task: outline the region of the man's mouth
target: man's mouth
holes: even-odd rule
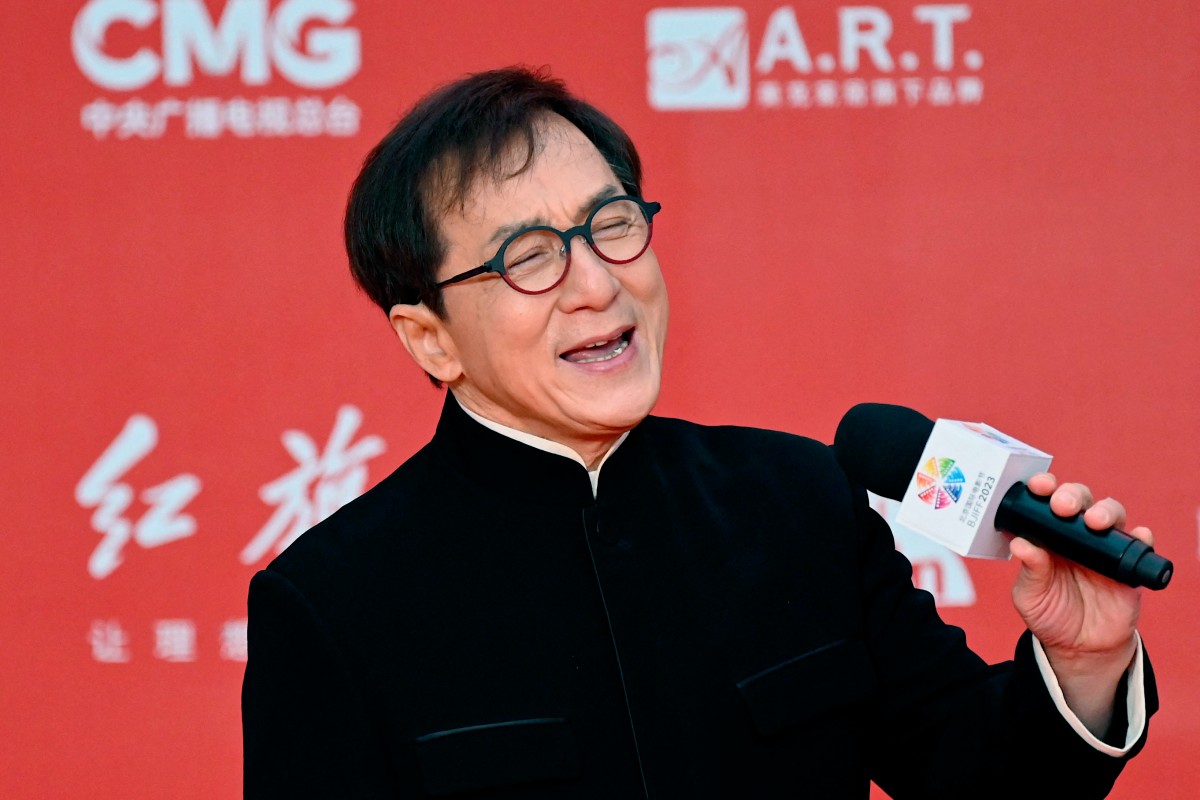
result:
[[[579,364],[596,363],[610,360],[622,354],[628,347],[631,341],[634,329],[630,328],[614,338],[590,344],[583,347],[568,351],[559,356],[569,362]]]

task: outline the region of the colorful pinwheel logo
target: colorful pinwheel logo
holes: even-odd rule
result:
[[[922,500],[937,509],[945,508],[957,502],[961,496],[965,482],[964,475],[953,459],[931,457],[919,469],[916,476],[918,495]]]

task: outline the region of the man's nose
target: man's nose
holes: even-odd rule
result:
[[[564,294],[568,296],[569,302],[601,308],[607,306],[620,290],[621,283],[613,271],[616,266],[600,257],[593,249],[582,234],[572,238],[566,254],[569,259],[565,281]]]

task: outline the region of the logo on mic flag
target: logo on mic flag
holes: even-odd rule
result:
[[[916,474],[917,492],[919,498],[936,509],[941,509],[957,503],[961,496],[966,481],[963,472],[956,464],[954,459],[930,457],[921,467]]]

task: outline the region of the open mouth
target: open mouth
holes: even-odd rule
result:
[[[602,362],[616,358],[627,349],[632,339],[634,328],[629,328],[613,339],[593,343],[583,347],[568,351],[559,356],[570,363],[583,364]]]

